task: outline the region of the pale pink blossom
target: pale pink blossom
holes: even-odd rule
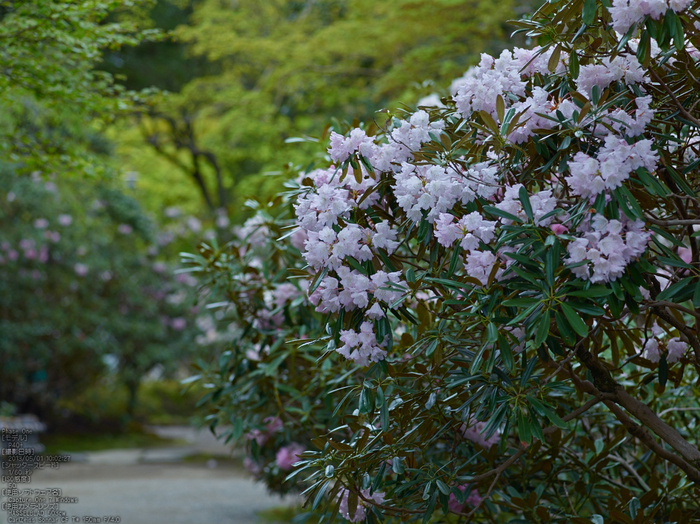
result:
[[[367,511],[371,505],[371,502],[367,502],[365,499],[373,501],[379,504],[384,503],[384,493],[378,492],[371,494],[369,488],[361,491],[362,497],[358,497],[358,504],[354,516],[351,516],[349,506],[349,490],[345,489],[341,489],[338,494],[341,499],[339,510],[340,514],[347,520],[354,523],[365,521],[367,515]]]
[[[487,449],[500,441],[500,430],[497,429],[490,437],[486,437],[483,432],[487,425],[486,422],[477,421],[474,417],[471,417],[468,423],[464,423],[460,428],[463,437]]]
[[[677,362],[685,353],[689,347],[687,343],[676,337],[671,339],[667,343],[667,347],[668,351],[667,360],[669,364]]]
[[[558,224],[551,224],[550,228],[555,235],[561,235],[565,234],[569,230],[567,226],[560,224],[556,223]]]

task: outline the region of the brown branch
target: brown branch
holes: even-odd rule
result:
[[[656,301],[647,304],[647,306],[654,307],[654,306],[669,307],[688,314],[700,319],[700,313],[697,312],[675,303],[666,301]]]
[[[605,401],[606,405],[619,421],[623,424],[630,434],[636,437],[641,441],[658,456],[674,464],[684,471],[693,482],[700,484],[700,471],[675,454],[671,453],[658,444],[645,428],[635,423],[614,403],[610,401]]]
[[[662,420],[645,404],[629,395],[623,387],[614,381],[608,369],[586,349],[581,346],[577,350],[577,354],[582,363],[589,369],[594,380],[592,385],[593,389],[612,394],[611,400],[622,406],[673,448],[692,464],[700,465],[700,451],[685,440],[677,431]]]
[[[679,112],[688,120],[695,124],[698,127],[700,127],[700,121],[699,121],[689,113],[676,97],[672,90],[668,86],[656,73],[651,67],[648,70],[655,81],[659,83],[666,93],[670,96]]]
[[[681,455],[684,459],[696,467],[700,467],[700,451],[683,438],[676,430],[667,424],[661,419],[644,403],[630,396],[625,389],[620,387],[616,394],[614,401],[625,409],[634,416]]]
[[[690,219],[665,220],[655,219],[645,215],[644,221],[652,223],[658,225],[668,226],[681,225],[686,226],[691,225],[700,225],[700,220]]]

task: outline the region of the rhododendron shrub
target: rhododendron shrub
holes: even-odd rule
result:
[[[308,507],[353,521],[396,517],[407,520],[475,518],[479,521],[678,522],[700,517],[700,473],[698,379],[700,364],[698,213],[698,72],[700,25],[697,2],[582,1],[546,3],[531,19],[516,23],[539,45],[488,56],[455,83],[439,105],[388,116],[383,130],[363,127],[331,132],[326,165],[301,174],[293,202],[295,221],[278,243],[293,242],[303,259],[294,261],[296,283],[307,282],[305,307],[319,315],[320,327],[306,332],[306,392],[318,391],[331,372],[337,381],[328,394],[344,393],[328,420],[314,416],[327,396],[290,399],[287,388],[278,387],[266,397],[278,401],[276,416],[295,416],[293,404],[307,402],[308,423],[298,426],[310,445],[286,480],[306,489]],[[260,387],[259,374],[283,376],[268,365],[246,368],[235,379],[247,384],[226,400],[251,410],[238,416],[248,419],[263,411],[246,399],[247,391]],[[201,267],[227,282],[240,282],[246,273],[222,263],[230,251],[223,250]],[[291,375],[294,352],[270,361]],[[291,432],[286,444],[300,440]]]
[[[80,395],[102,377],[114,374],[129,391],[130,411],[135,407],[139,382],[144,374],[159,364],[169,374],[195,353],[193,342],[199,331],[192,308],[196,288],[180,281],[184,275],[175,275],[172,268],[157,259],[164,257],[156,241],[160,236],[135,201],[109,182],[91,183],[63,180],[56,176],[42,178],[38,172],[29,177],[18,176],[13,166],[0,163],[0,398],[26,412],[36,413],[50,421],[58,416],[57,402]],[[64,410],[57,423],[66,423],[67,414]]]

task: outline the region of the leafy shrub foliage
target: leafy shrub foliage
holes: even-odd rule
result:
[[[699,3],[689,1],[553,0],[518,25],[539,46],[488,56],[452,86],[450,95],[404,115],[389,115],[384,130],[371,126],[331,132],[328,166],[302,173],[291,190],[263,208],[241,231],[240,239],[224,246],[206,245],[188,259],[191,269],[205,275],[233,318],[238,341],[212,368],[205,370],[212,424],[231,423],[230,437],[248,440],[250,466],[274,491],[304,490],[308,506],[330,521],[339,514],[352,522],[388,519],[502,522],[684,522],[699,518],[698,375],[700,368],[698,252],[698,117]]]

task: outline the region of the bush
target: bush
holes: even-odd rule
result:
[[[693,113],[700,96],[693,82],[700,59],[697,2],[551,1],[531,19],[517,23],[539,46],[486,56],[437,104],[399,117],[391,114],[385,129],[358,128],[330,134],[329,167],[300,175],[293,200],[297,221],[292,225],[282,201],[279,210],[263,209],[236,243],[202,247],[191,268],[210,276],[210,288],[222,295],[242,338],[207,374],[212,425],[230,420],[232,437],[247,439],[251,466],[272,490],[304,490],[308,506],[331,521],[339,514],[352,522],[387,519],[510,522],[570,521],[585,522],[693,521],[699,517],[700,453],[697,444],[700,357],[697,216],[698,120]]]

